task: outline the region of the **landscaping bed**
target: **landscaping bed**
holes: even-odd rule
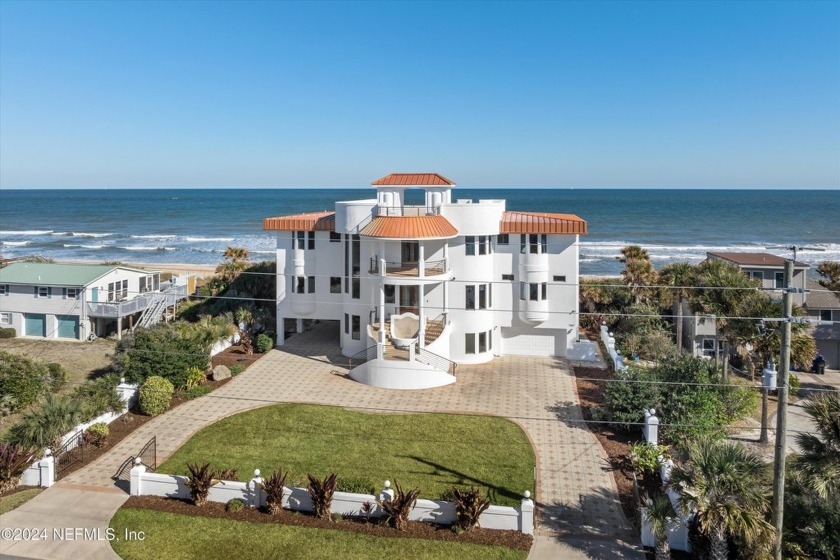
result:
[[[219,365],[224,365],[229,368],[236,365],[247,367],[251,365],[265,355],[260,353],[255,352],[251,354],[244,352],[240,344],[236,344],[211,357],[211,363],[212,367]]]
[[[378,519],[367,520],[363,517],[348,517],[333,521],[318,518],[311,514],[284,510],[274,516],[249,507],[235,513],[226,511],[225,504],[210,502],[198,507],[189,502],[175,499],[146,496],[132,496],[122,507],[146,509],[175,514],[242,521],[253,523],[264,523],[346,531],[382,537],[423,539],[500,546],[527,552],[531,546],[534,537],[515,531],[483,529],[479,527],[457,534],[449,527],[432,523],[409,521],[404,532],[382,524]]]

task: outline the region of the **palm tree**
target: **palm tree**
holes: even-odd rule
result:
[[[699,530],[710,539],[710,560],[726,560],[728,556],[728,540],[730,536],[740,538],[748,547],[766,541],[774,529],[765,519],[768,502],[766,489],[769,467],[760,457],[747,449],[743,444],[718,441],[708,438],[701,438],[687,445],[685,457],[681,464],[673,471],[671,485],[680,493],[679,504],[684,513],[696,512]]]
[[[668,496],[660,491],[648,503],[644,513],[646,521],[650,524],[655,540],[655,560],[670,560],[671,556],[668,535],[669,530],[676,525],[677,521],[676,514]]]
[[[683,314],[683,302],[689,297],[691,292],[689,287],[694,285],[696,277],[696,267],[687,262],[675,262],[662,267],[659,273],[660,282],[671,287],[670,288],[674,304],[677,308],[676,329],[677,347],[682,352]]]
[[[797,433],[796,438],[802,453],[796,457],[793,463],[793,469],[803,480],[807,486],[823,499],[827,499],[829,495],[840,495],[840,392],[830,392],[817,396],[810,396],[803,407],[813,420],[816,427],[816,433]]]
[[[657,279],[657,274],[650,260],[648,252],[644,249],[635,245],[630,245],[621,249],[621,257],[618,259],[625,264],[625,268],[621,274],[622,278],[629,287],[634,298],[634,302],[638,304],[649,299],[652,292],[650,286],[655,284]]]
[[[31,407],[24,412],[18,422],[10,428],[10,440],[29,448],[39,449],[50,448],[54,451],[61,447],[63,435],[74,427],[82,420],[83,408],[82,402],[74,399],[69,395],[58,396],[51,394],[42,398],[37,406]]]
[[[247,248],[228,246],[223,254],[225,258],[235,262],[238,261],[246,261],[250,259],[250,253]]]
[[[816,270],[817,272],[822,278],[817,282],[828,289],[836,292],[840,291],[840,262],[827,260],[819,264]]]

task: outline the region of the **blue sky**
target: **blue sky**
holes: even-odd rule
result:
[[[0,1],[0,188],[363,186],[392,171],[438,171],[464,186],[714,188],[840,188],[840,2],[589,2],[493,3],[81,2],[24,2]]]

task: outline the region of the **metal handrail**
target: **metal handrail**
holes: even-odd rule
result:
[[[387,261],[385,264],[385,275],[398,274],[404,276],[408,275],[420,277],[421,267],[421,261]],[[422,261],[423,265],[422,270],[425,275],[440,275],[446,272],[447,263],[446,259],[431,261]],[[380,264],[378,258],[374,263],[374,259],[371,259],[371,266],[370,270],[371,274],[379,274],[380,270]]]
[[[445,371],[455,377],[457,364],[453,361],[442,357],[429,351],[424,348],[418,348],[415,359],[430,366],[440,370]]]
[[[356,367],[376,358],[377,354],[377,345],[373,345],[358,353],[349,358],[349,371]]]
[[[384,206],[378,204],[376,211],[376,216],[381,217],[396,216],[400,217],[419,216],[423,216],[440,215],[440,207],[430,207],[423,205]]]
[[[166,296],[167,306],[173,305],[175,302],[188,296],[188,288],[185,284],[180,286],[173,286],[164,291],[152,292],[146,292],[130,300],[119,302],[87,302],[88,316],[113,318],[122,317],[143,311],[156,299],[161,295]]]

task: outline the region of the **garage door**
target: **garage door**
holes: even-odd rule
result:
[[[24,314],[25,332],[25,336],[33,336],[46,337],[46,320],[44,314]]]
[[[558,330],[546,330],[542,332],[535,332],[531,330],[522,330],[510,328],[501,328],[502,342],[502,353],[508,355],[554,356],[559,355],[565,355],[565,332]]]
[[[79,318],[76,316],[62,316],[60,315],[56,317],[58,325],[57,332],[59,338],[67,338],[78,339],[79,331]]]
[[[823,356],[826,362],[826,367],[832,369],[840,369],[840,341],[834,340],[817,340],[816,343],[819,353]]]

